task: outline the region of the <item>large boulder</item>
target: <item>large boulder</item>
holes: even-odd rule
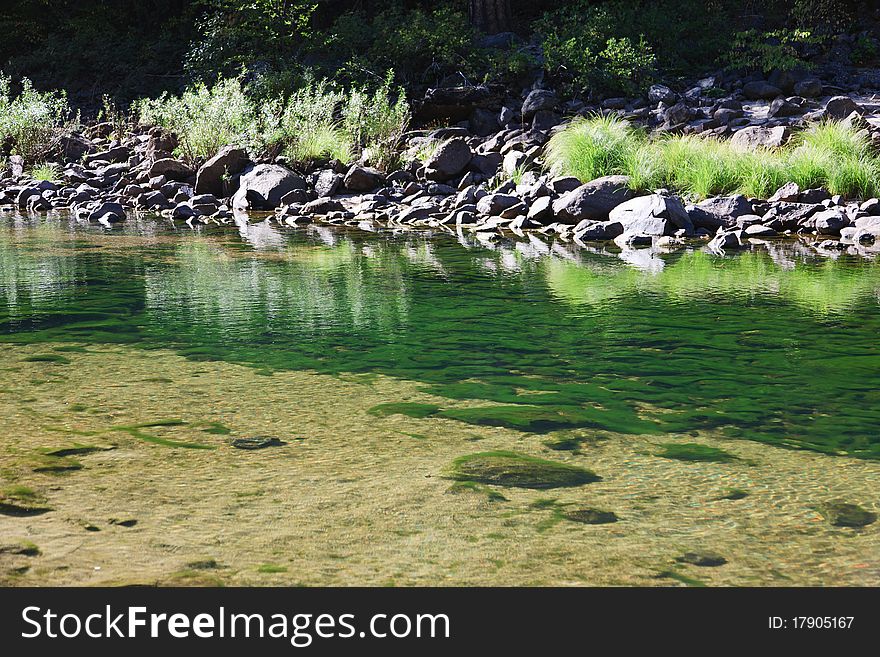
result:
[[[736,225],[736,218],[753,213],[753,206],[744,195],[734,195],[707,199],[694,206],[688,206],[687,211],[694,227],[714,231],[721,227],[731,227]]]
[[[250,160],[245,150],[237,146],[227,145],[220,149],[218,153],[199,168],[196,179],[195,188],[195,194],[213,194],[219,197],[224,197],[234,190],[230,188],[229,181],[235,176],[240,173],[250,164]]]
[[[188,166],[184,163],[173,158],[162,158],[154,162],[149,171],[150,177],[163,176],[169,180],[184,182],[191,178],[195,172]]]
[[[282,197],[294,190],[306,190],[306,183],[302,178],[292,171],[282,166],[273,164],[261,164],[250,167],[240,176],[239,187],[233,198],[233,208],[238,209],[271,210],[277,208],[281,203]]]
[[[521,112],[524,121],[530,120],[537,112],[545,110],[552,110],[556,105],[558,101],[557,96],[552,91],[539,89],[535,89],[529,93],[522,105]]]
[[[674,197],[658,194],[652,194],[647,196],[636,197],[617,206],[609,214],[609,221],[620,224],[623,229],[623,233],[649,235],[671,235],[682,228],[687,234],[693,233],[693,225],[680,200]]]
[[[370,191],[378,187],[382,182],[382,174],[378,170],[368,167],[364,167],[357,165],[353,165],[349,169],[345,176],[343,181],[345,186],[349,191],[358,192],[365,192]]]
[[[865,110],[851,98],[847,96],[835,96],[828,100],[824,109],[824,114],[826,118],[837,120],[842,120],[848,117],[854,112],[858,114],[863,114]]]
[[[452,178],[463,171],[469,164],[473,156],[473,152],[465,140],[460,138],[452,138],[441,144],[434,153],[425,163],[425,177],[431,180],[444,181]]]
[[[784,144],[787,140],[790,134],[789,128],[785,126],[765,127],[767,126],[750,126],[737,131],[731,138],[730,142],[731,146],[740,151],[754,151],[760,148],[775,148]]]
[[[416,117],[422,120],[447,119],[453,121],[465,120],[476,108],[485,108],[495,103],[494,94],[485,86],[435,87],[427,90],[423,99],[417,106]]]
[[[617,175],[602,177],[584,184],[564,194],[553,203],[553,211],[559,221],[565,223],[578,223],[585,219],[589,219],[601,221],[607,220],[611,210],[633,197],[634,193],[629,187],[629,177]]]
[[[742,91],[746,98],[753,100],[771,100],[783,94],[782,90],[766,81],[755,81],[747,83],[743,86]]]
[[[647,91],[648,99],[652,104],[663,103],[667,105],[673,105],[677,99],[677,95],[667,86],[660,84],[654,84]]]
[[[110,163],[127,161],[131,155],[130,149],[123,146],[117,146],[103,151],[87,154],[83,158],[84,165],[88,165],[95,161],[105,161]]]

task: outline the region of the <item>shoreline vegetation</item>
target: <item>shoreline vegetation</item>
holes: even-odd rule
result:
[[[844,3],[803,0],[762,10],[763,29],[756,28],[725,0],[699,22],[718,31],[701,37],[702,55],[686,55],[676,45],[696,28],[696,16],[675,17],[669,2],[657,0],[636,11],[618,0],[571,0],[540,11],[509,1],[497,16],[445,2],[431,10],[416,2],[398,9],[380,3],[369,13],[339,2],[336,13],[295,2],[278,9],[257,2],[224,28],[235,2],[180,17],[205,19],[187,57],[187,83],[155,94],[103,96],[100,112],[70,102],[67,91],[40,91],[26,78],[0,74],[0,208],[35,213],[65,210],[78,220],[111,226],[139,213],[157,213],[175,222],[228,224],[266,220],[291,228],[313,222],[359,226],[365,229],[437,227],[473,231],[488,239],[534,231],[581,244],[614,242],[619,248],[680,246],[698,240],[719,253],[786,236],[806,236],[824,256],[844,251],[871,256],[880,246],[880,106],[877,102],[880,17]],[[262,50],[256,40],[272,35],[285,52],[283,61]],[[225,37],[245,48],[237,59],[220,45]]]

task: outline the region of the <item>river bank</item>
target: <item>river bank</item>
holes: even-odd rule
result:
[[[548,89],[527,90],[519,107],[481,87],[429,90],[418,111],[431,116],[468,117],[446,127],[408,132],[398,143],[400,168],[383,171],[370,164],[368,151],[355,163],[316,158],[298,166],[283,156],[257,157],[242,146],[226,145],[206,160],[175,158],[178,136],[159,126],[132,126],[121,139],[106,122],[60,138],[54,148],[60,159],[44,168],[40,181],[13,155],[0,181],[0,210],[38,213],[65,209],[79,220],[110,226],[145,213],[158,213],[172,221],[191,224],[238,224],[263,220],[267,211],[278,225],[298,226],[313,222],[375,228],[429,227],[473,232],[488,240],[505,233],[540,233],[583,244],[616,243],[618,248],[704,243],[715,252],[747,248],[755,241],[808,235],[820,254],[847,251],[873,253],[880,230],[880,199],[863,196],[877,189],[880,174],[875,155],[880,135],[879,106],[870,94],[833,95],[835,88],[813,79],[786,82],[808,96],[789,96],[771,83],[728,81],[730,95],[718,96],[721,80],[712,77],[681,93],[655,84],[645,98],[619,99],[593,107],[564,102]],[[662,149],[634,149],[624,131],[640,125]],[[705,194],[715,189],[736,189],[745,179],[747,190],[766,190],[764,198],[739,193]],[[653,189],[650,183],[686,179],[691,190]],[[664,167],[670,171],[658,177],[656,169]]]

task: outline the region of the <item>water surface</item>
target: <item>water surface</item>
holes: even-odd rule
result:
[[[321,227],[284,231],[268,225],[193,230],[146,219],[107,232],[76,226],[65,219],[17,218],[0,222],[0,338],[7,377],[2,398],[31,419],[35,450],[54,440],[99,436],[114,447],[154,451],[154,476],[162,477],[172,453],[206,475],[204,495],[215,495],[219,481],[249,476],[221,464],[231,434],[307,434],[323,423],[329,443],[316,451],[317,466],[342,478],[387,448],[387,489],[401,491],[415,449],[427,474],[443,486],[429,513],[447,517],[443,465],[458,455],[493,447],[604,469],[602,482],[583,489],[605,492],[622,521],[602,531],[619,532],[626,516],[641,515],[640,530],[719,539],[723,533],[688,515],[740,477],[755,481],[765,466],[764,498],[736,501],[752,518],[765,518],[764,539],[793,540],[791,521],[820,522],[816,509],[833,497],[876,509],[877,460],[880,456],[880,264],[851,256],[820,258],[795,243],[777,243],[720,258],[695,248],[669,253],[589,250],[532,237],[483,243],[466,235],[361,231]],[[492,574],[486,549],[464,560],[451,583],[641,583],[669,571],[664,559],[689,546],[679,542],[641,552],[647,539],[627,534],[638,559],[624,548],[613,568],[581,564],[577,578],[561,573],[577,558],[545,561],[545,576],[530,581],[521,574]],[[770,573],[803,568],[792,553],[761,570],[697,569],[711,583],[776,583]],[[714,446],[738,457],[734,463],[684,463],[657,456],[667,442]],[[469,509],[475,522],[538,513],[542,496],[533,492],[503,490],[514,508]],[[876,576],[878,555],[855,551],[844,562],[869,560],[872,574],[818,571],[802,583],[860,583]],[[7,442],[7,484],[48,486],[18,462],[24,446]],[[700,496],[700,503],[679,499],[652,514],[638,507],[667,487]],[[395,580],[385,566],[344,579],[304,577],[306,583],[365,583]],[[753,540],[730,535],[721,542],[725,551],[761,552],[758,529]],[[415,553],[404,566],[427,571],[402,583],[445,582]],[[542,546],[558,528],[545,517],[529,525]],[[728,501],[722,525],[741,530],[741,522]],[[417,532],[436,532],[445,521],[423,517]],[[186,414],[182,423],[120,430]],[[877,529],[855,530],[874,550]],[[64,484],[88,477],[87,469],[63,475]],[[282,425],[295,407],[303,426]],[[546,504],[574,503],[569,490]],[[821,540],[831,540],[844,530],[825,528]],[[185,443],[215,448],[197,456]],[[329,489],[316,494],[336,504],[340,501]],[[556,537],[565,546],[578,526]],[[575,450],[557,448],[575,435]],[[790,507],[782,528],[770,526]],[[6,434],[20,421],[5,416]]]

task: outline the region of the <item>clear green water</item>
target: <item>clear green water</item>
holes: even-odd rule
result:
[[[260,224],[240,233],[235,228],[171,231],[167,224],[148,220],[106,233],[72,226],[65,220],[0,219],[0,341],[16,343],[128,343],[147,349],[170,348],[190,358],[247,364],[267,373],[280,369],[313,370],[329,374],[378,373],[417,381],[440,397],[493,402],[466,408],[386,408],[381,411],[439,415],[475,425],[503,426],[540,433],[572,426],[643,435],[712,430],[726,436],[871,459],[880,458],[880,265],[874,261],[843,256],[835,260],[812,258],[803,247],[783,245],[720,257],[693,250],[664,255],[596,253],[528,238],[489,246],[448,235],[370,233],[323,228],[283,232]]]

